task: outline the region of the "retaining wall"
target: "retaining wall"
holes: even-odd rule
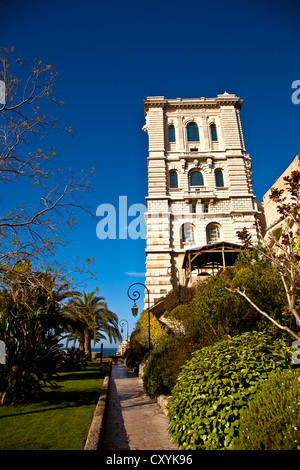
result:
[[[107,404],[111,374],[112,362],[110,361],[107,374],[104,379],[101,389],[99,399],[97,403],[92,422],[89,431],[85,444],[84,450],[98,450],[101,441],[104,437],[104,431],[105,423],[107,408]]]

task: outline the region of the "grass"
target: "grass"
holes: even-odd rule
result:
[[[99,362],[90,364],[87,369],[74,372],[60,372],[57,382],[60,390],[53,390],[46,388],[42,393],[39,401],[21,407],[0,407],[0,450],[83,450],[103,381],[100,375]]]

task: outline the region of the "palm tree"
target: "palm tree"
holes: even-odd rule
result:
[[[112,340],[116,342],[122,339],[121,333],[118,328],[118,319],[117,315],[109,310],[103,297],[95,295],[96,291],[89,293],[83,292],[83,294],[77,295],[69,301],[68,308],[70,312],[72,312],[74,318],[73,325],[73,338],[78,339],[82,349],[83,341],[85,346],[85,352],[88,358],[91,359],[91,341],[94,340],[94,344],[101,339],[106,339],[105,333],[111,342]]]

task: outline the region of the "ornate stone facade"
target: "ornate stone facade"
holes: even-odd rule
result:
[[[237,231],[246,227],[252,235],[252,242],[257,243],[257,232],[255,226],[255,219],[262,211],[252,192],[251,171],[251,160],[245,149],[240,119],[240,111],[243,101],[234,95],[225,93],[214,98],[183,99],[179,98],[170,100],[159,96],[147,98],[144,102],[146,123],[143,129],[148,133],[149,144],[148,159],[148,195],[146,199],[147,209],[146,284],[150,292],[151,306],[156,299],[166,295],[179,277],[181,284],[185,283],[182,261],[186,250],[192,247],[199,247],[218,241],[238,243]]]

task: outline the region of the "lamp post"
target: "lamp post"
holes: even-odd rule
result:
[[[150,293],[148,289],[144,284],[140,283],[133,283],[128,289],[127,293],[129,298],[134,301],[134,303],[132,307],[132,312],[133,316],[137,316],[138,312],[138,308],[135,302],[137,300],[140,298],[140,292],[136,290],[134,290],[130,295],[130,291],[133,286],[139,285],[145,288],[147,292],[148,302],[148,343],[149,353],[151,349],[151,345],[150,324]]]
[[[124,322],[126,322],[127,326],[127,342],[126,349],[128,346],[129,333],[128,335],[129,327],[129,325],[127,320],[123,319],[124,320],[120,320],[120,323],[119,321],[121,328],[121,333],[123,333],[123,327],[125,326]]]

